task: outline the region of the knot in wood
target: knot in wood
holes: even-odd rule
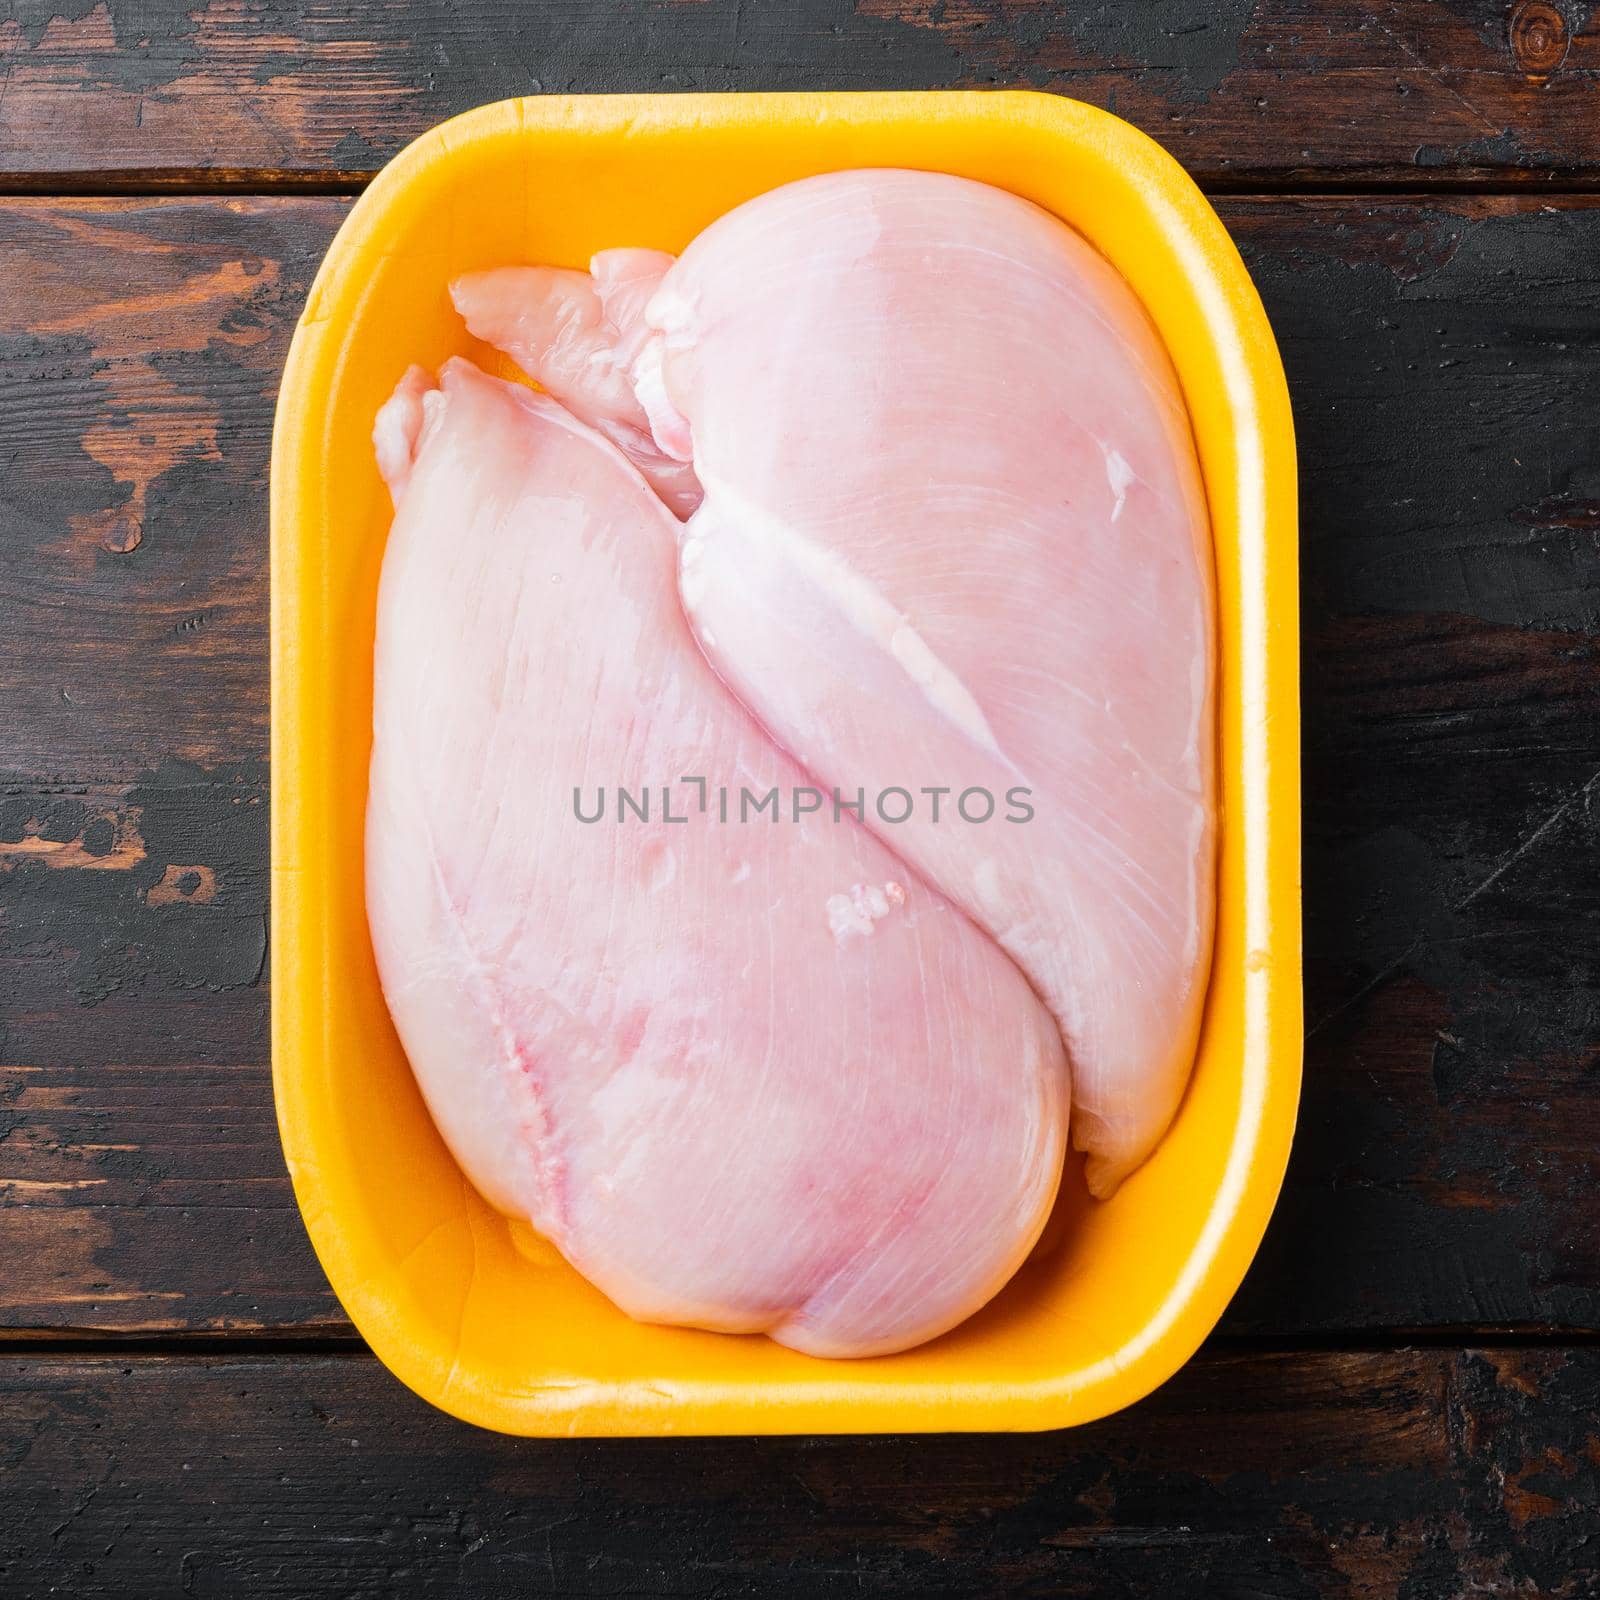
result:
[[[1527,76],[1545,77],[1555,72],[1563,62],[1570,46],[1570,36],[1565,19],[1557,7],[1544,0],[1524,0],[1514,9],[1509,26],[1509,45],[1517,66]]]

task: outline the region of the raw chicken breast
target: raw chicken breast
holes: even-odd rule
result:
[[[1176,1109],[1194,1055],[1213,931],[1212,577],[1205,503],[1186,413],[1166,352],[1128,286],[1073,230],[1017,196],[949,175],[858,170],[792,183],[741,206],[705,230],[663,278],[644,315],[654,337],[609,335],[615,371],[628,370],[634,395],[618,403],[634,425],[644,410],[661,450],[691,460],[705,497],[681,533],[680,592],[699,641],[723,678],[821,784],[868,795],[868,819],[897,854],[969,912],[1018,963],[1058,1021],[1072,1061],[1074,1142],[1088,1153],[1088,1185],[1105,1196],[1149,1153]],[[550,358],[504,335],[514,311],[480,278],[457,292],[476,330],[543,376]],[[870,798],[894,787],[910,791],[917,809],[897,826],[874,815]],[[991,820],[967,823],[957,808],[968,790],[995,797]],[[570,276],[521,279],[516,292],[573,293]],[[1007,823],[1010,791],[1026,789],[1032,820]]]
[[[651,436],[646,410],[636,396],[630,368],[651,333],[644,320],[644,309],[674,258],[652,250],[614,249],[595,257],[590,273],[554,268],[504,268],[465,277],[452,286],[453,301],[474,334],[506,352],[569,411],[608,436],[643,473],[667,505],[678,515],[687,516],[701,500],[692,466],[660,449]]]
[[[995,944],[850,818],[717,820],[717,785],[788,791],[804,779],[716,678],[690,636],[675,589],[676,522],[618,450],[550,398],[488,377],[457,359],[433,382],[413,370],[379,419],[375,442],[397,506],[380,585],[367,852],[368,911],[384,992],[432,1114],[466,1173],[493,1205],[529,1220],[620,1307],[640,1319],[767,1334],[798,1349],[836,1357],[898,1350],[952,1327],[991,1297],[1031,1249],[1057,1188],[1069,1107],[1065,1060],[1053,1021]],[[650,821],[578,821],[618,785],[653,790]],[[711,805],[701,814],[685,775],[706,777]],[[675,824],[661,820],[660,786],[674,785]]]

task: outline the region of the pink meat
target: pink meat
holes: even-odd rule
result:
[[[1003,1285],[1036,1239],[1057,1187],[1069,1107],[1065,1060],[1052,1019],[996,944],[850,817],[719,823],[717,785],[788,793],[806,780],[717,679],[694,642],[677,600],[677,523],[618,449],[552,399],[490,378],[458,359],[434,382],[414,370],[378,419],[376,448],[397,503],[379,594],[367,867],[368,912],[385,995],[432,1114],[467,1175],[495,1206],[527,1219],[624,1310],[641,1319],[755,1332],[819,1355],[862,1355],[913,1345],[961,1321]],[[618,785],[655,790],[650,823],[577,820]],[[699,813],[684,775],[707,777],[711,809]],[[686,823],[665,824],[658,803],[665,783]]]
[[[679,590],[700,644],[725,681],[821,784],[870,795],[901,787],[919,802],[906,823],[869,819],[895,853],[964,908],[1014,959],[1057,1019],[1073,1065],[1075,1135],[1093,1192],[1106,1195],[1148,1155],[1176,1110],[1195,1053],[1214,916],[1213,585],[1205,501],[1184,404],[1164,348],[1127,285],[1076,233],[1030,203],[984,185],[933,173],[860,170],[792,183],[737,208],[702,233],[662,279],[643,316],[609,346],[632,391],[617,402],[634,427],[644,413],[661,454],[691,461],[704,497],[681,532]],[[592,292],[536,269],[516,285],[475,278],[457,290],[474,328],[543,377],[550,357],[504,335],[517,306]]]
[[[674,258],[659,251],[617,248],[596,257],[589,273],[557,268],[503,268],[462,278],[452,285],[453,301],[474,335],[501,348],[575,416],[591,424],[618,446],[678,516],[687,516],[701,499],[692,466],[660,449],[652,437],[645,407],[635,394],[632,365],[651,337],[643,312]]]

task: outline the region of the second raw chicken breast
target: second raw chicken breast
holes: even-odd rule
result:
[[[1174,1114],[1194,1056],[1211,946],[1214,891],[1212,575],[1205,501],[1185,408],[1166,351],[1126,283],[1070,228],[1019,197],[957,177],[908,171],[855,171],[792,183],[740,206],[703,232],[674,265],[655,252],[605,251],[586,275],[535,268],[474,276],[455,288],[472,331],[504,348],[558,394],[575,390],[657,481],[691,464],[697,483],[673,477],[669,499],[682,515],[678,586],[699,642],[724,679],[818,782],[853,795],[908,790],[915,806],[903,823],[866,806],[867,821],[898,856],[963,907],[1016,962],[1055,1016],[1072,1060],[1074,1132],[1093,1192],[1106,1195],[1146,1157]],[[1007,823],[1001,797],[1025,790],[1031,819]]]

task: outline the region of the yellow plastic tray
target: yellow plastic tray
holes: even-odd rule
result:
[[[1301,1059],[1296,483],[1291,419],[1282,368],[1257,295],[1224,228],[1187,176],[1157,145],[1115,117],[1064,98],[1008,93],[533,98],[487,106],[436,128],[395,158],[349,213],[315,281],[282,378],[272,461],[272,1050],[281,1137],[304,1221],[336,1294],[380,1359],[423,1398],[473,1423],[526,1435],[1043,1429],[1096,1419],[1149,1393],[1188,1358],[1217,1320],[1257,1248],[1285,1170],[1297,1105]],[[583,265],[595,249],[623,243],[677,249],[731,205],[804,174],[868,165],[932,168],[984,180],[1032,198],[1078,228],[1123,272],[1150,311],[1173,356],[1194,421],[1215,534],[1220,618],[1221,905],[1205,1023],[1191,1088],[1167,1140],[1108,1204],[1088,1203],[1073,1172],[1044,1247],[992,1305],[947,1337],[905,1354],[848,1363],[807,1358],[762,1339],[638,1325],[614,1309],[529,1231],[495,1214],[465,1182],[427,1117],[384,1007],[364,921],[362,839],[369,749],[375,588],[390,514],[368,442],[374,413],[408,363],[475,353],[446,297],[446,281],[462,271],[521,261]]]

